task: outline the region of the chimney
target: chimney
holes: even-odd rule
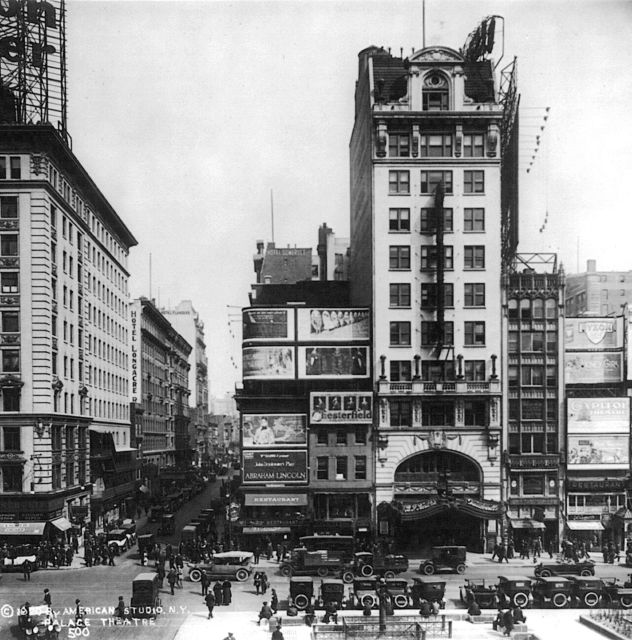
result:
[[[596,260],[592,259],[588,259],[590,260],[587,260],[587,272],[590,273],[594,273],[597,271],[596,266]]]

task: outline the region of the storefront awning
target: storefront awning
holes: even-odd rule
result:
[[[39,536],[43,535],[46,523],[42,522],[0,522],[0,536],[18,535],[27,536]]]
[[[248,534],[263,534],[286,533],[290,533],[291,529],[288,527],[244,527],[242,533],[247,535]]]
[[[547,527],[544,523],[528,518],[510,518],[510,523],[513,529],[544,529]]]
[[[566,524],[570,530],[583,531],[594,531],[603,530],[604,528],[601,522],[596,520],[592,521],[575,521],[569,520]]]
[[[250,493],[245,494],[245,506],[280,506],[284,507],[289,506],[305,506],[308,504],[307,499],[307,494],[296,494],[268,493],[264,494]]]
[[[51,524],[60,531],[64,532],[71,528],[72,524],[64,517],[61,517],[51,521]]]

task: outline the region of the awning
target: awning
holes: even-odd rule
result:
[[[138,450],[139,449],[131,447],[128,445],[123,445],[115,444],[115,450],[117,453],[122,452],[137,452]]]
[[[43,535],[46,523],[42,522],[0,522],[0,536],[14,535],[31,536],[39,536]]]
[[[248,493],[245,496],[245,506],[305,506],[308,504],[307,499],[307,494],[300,494],[268,493],[264,494]]]
[[[140,492],[145,493],[149,493],[149,488],[147,487],[143,484],[138,488]]]
[[[603,530],[604,528],[601,522],[596,520],[592,521],[577,521],[569,520],[566,524],[570,530],[587,531],[592,531]]]
[[[524,518],[520,519],[510,518],[510,523],[513,529],[544,529],[547,527],[544,523],[528,518]]]
[[[63,532],[66,531],[72,527],[72,525],[65,517],[61,517],[51,521],[51,524],[59,530]]]
[[[290,533],[291,531],[290,527],[244,527],[242,533],[245,534],[263,534],[286,533]]]

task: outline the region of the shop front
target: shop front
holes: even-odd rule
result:
[[[313,493],[313,510],[314,516],[313,533],[327,535],[355,535],[360,548],[370,543],[372,533],[371,524],[371,501],[368,493],[334,492],[323,493]]]

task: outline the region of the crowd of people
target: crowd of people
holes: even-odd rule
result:
[[[25,555],[34,556],[34,562],[41,568],[70,566],[75,554],[78,552],[79,544],[77,536],[73,535],[68,543],[58,539],[52,541],[46,540],[41,541],[36,545],[16,545],[5,542],[0,549],[0,565],[10,564],[13,559],[14,560]],[[30,568],[33,568],[30,561],[26,561]]]

